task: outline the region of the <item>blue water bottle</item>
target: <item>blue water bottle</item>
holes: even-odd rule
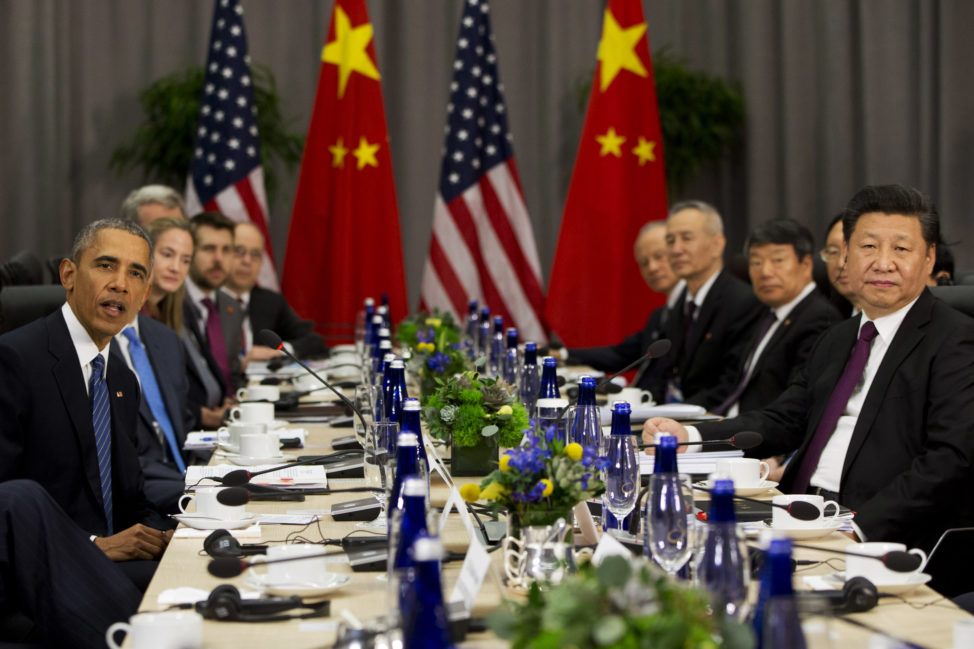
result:
[[[414,433],[400,432],[397,438],[397,447],[395,453],[396,463],[394,477],[390,494],[389,509],[393,512],[402,508],[401,495],[403,484],[408,477],[424,477],[421,468],[418,450],[418,441]],[[390,516],[390,526],[393,518]]]
[[[540,390],[541,382],[540,373],[537,361],[537,347],[535,342],[525,342],[523,364],[520,370],[519,383],[519,392],[521,401],[528,413],[533,413]]]
[[[408,567],[411,563],[408,552],[419,534],[428,532],[427,521],[427,489],[425,481],[414,475],[406,478],[401,487],[402,508],[394,510],[391,522],[390,554],[389,558],[390,570],[394,572]]]
[[[603,527],[606,531],[613,529],[628,531],[631,523],[636,496],[633,491],[638,494],[640,480],[638,462],[633,445],[630,419],[631,415],[631,405],[624,401],[616,401],[613,406],[610,435],[605,440],[606,456],[609,461],[604,478],[606,490],[603,496]],[[617,503],[627,500],[627,496],[631,496],[629,511],[622,511],[623,507],[616,507]]]
[[[715,480],[711,492],[711,500],[702,552],[696,567],[696,580],[698,585],[710,593],[714,615],[738,619],[743,615],[748,593],[749,570],[748,557],[738,533],[733,502],[734,488],[732,480]]]
[[[518,329],[511,327],[506,330],[506,347],[502,363],[502,378],[511,386],[516,387],[518,380],[519,363],[518,350]]]
[[[384,410],[385,420],[401,424],[401,417],[403,402],[407,395],[403,389],[404,379],[404,363],[400,358],[395,358],[387,366],[385,375],[387,380],[384,385]]]
[[[503,328],[503,316],[495,316],[493,332],[490,343],[488,366],[490,377],[500,377],[502,372],[502,364],[505,346]]]
[[[422,465],[422,471],[426,474],[428,483],[430,472],[429,470],[430,466],[427,452],[425,447],[423,434],[421,428],[420,405],[419,399],[413,398],[405,398],[403,405],[402,417],[400,423],[400,430],[403,432],[408,432],[416,435],[418,446],[418,453],[419,459]]]
[[[401,586],[400,609],[403,631],[403,649],[452,649],[453,645],[450,635],[448,620],[444,603],[440,575],[440,563],[443,553],[442,545],[438,538],[420,535],[411,547],[412,566],[405,571],[403,582]]]
[[[464,339],[470,342],[471,348],[476,347],[476,343],[479,330],[479,326],[478,303],[476,299],[469,302],[468,313],[464,325]]]
[[[758,600],[756,605],[753,626],[757,640],[756,649],[806,649],[806,640],[802,630],[798,606],[792,583],[791,539],[772,539],[765,552]]]
[[[556,360],[552,357],[544,357],[541,379],[541,386],[538,398],[561,398],[557,377],[557,365]]]
[[[482,356],[486,357],[489,353],[491,336],[491,326],[490,311],[488,307],[484,306],[481,310],[476,348],[477,352],[476,357]]]
[[[596,381],[593,377],[583,376],[579,381],[578,396],[574,418],[570,426],[569,441],[580,444],[584,447],[592,447],[598,455],[602,455],[602,435],[600,411],[596,403]]]

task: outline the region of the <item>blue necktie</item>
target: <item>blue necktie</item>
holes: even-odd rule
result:
[[[184,475],[186,470],[185,464],[153,370],[144,348],[134,328],[130,325],[123,330],[123,335],[129,340],[129,352],[134,366],[140,380],[142,390],[154,418],[162,429],[176,465]]]
[[[89,383],[89,391],[92,409],[92,420],[97,453],[103,500],[103,506],[105,511],[108,535],[113,535],[112,494],[112,455],[110,409],[109,396],[104,374],[105,366],[104,358],[99,354],[92,361],[93,370]]]

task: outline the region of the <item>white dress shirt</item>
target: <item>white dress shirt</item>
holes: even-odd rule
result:
[[[104,371],[103,376],[107,379],[109,345],[105,345],[104,349],[99,350],[90,336],[67,302],[61,306],[61,311],[67,326],[68,332],[76,351],[83,375],[86,394],[89,390],[89,384],[93,371],[92,361],[96,355],[102,355],[104,362]]]

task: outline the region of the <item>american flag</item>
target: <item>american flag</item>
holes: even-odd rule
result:
[[[516,167],[489,19],[487,0],[466,0],[455,58],[438,194],[435,201],[432,237],[423,275],[420,308],[449,311],[458,317],[466,313],[468,301],[476,298],[490,307],[494,315],[503,315],[506,323],[517,327],[523,339],[543,343],[547,340],[542,320],[543,296],[539,258]]]
[[[246,36],[243,21],[243,10],[238,0],[217,0],[212,24],[196,138],[186,193],[187,212],[190,216],[203,210],[220,212],[238,222],[253,222],[265,237],[265,259],[260,271],[259,284],[277,291],[279,285],[272,257],[272,249],[267,225],[268,213],[260,151],[260,145]]]

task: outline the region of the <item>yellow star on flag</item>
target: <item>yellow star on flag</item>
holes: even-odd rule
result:
[[[603,93],[622,69],[628,70],[642,77],[648,77],[647,71],[635,50],[635,46],[645,33],[647,29],[646,23],[642,22],[624,29],[620,26],[608,8],[605,12],[602,37],[599,45],[597,59],[601,62],[600,83],[600,89]]]
[[[367,165],[378,167],[378,163],[376,154],[380,146],[378,143],[371,145],[363,135],[360,139],[358,147],[352,152],[357,160],[357,169],[361,170]]]
[[[610,127],[604,135],[596,136],[596,140],[601,144],[600,156],[611,154],[617,157],[622,157],[621,145],[625,142],[626,138],[617,134],[614,127]]]
[[[325,45],[322,54],[322,59],[325,63],[336,64],[339,69],[339,81],[338,98],[343,97],[351,72],[357,72],[369,78],[376,80],[380,80],[380,75],[375,65],[366,50],[373,37],[373,26],[369,23],[365,23],[354,28],[351,27],[349,17],[339,5],[335,10],[335,40]]]
[[[339,137],[335,145],[329,146],[328,149],[333,155],[332,167],[339,167],[343,168],[344,164],[344,158],[348,151],[348,149],[343,146],[343,138]]]
[[[654,149],[656,143],[653,141],[648,141],[640,135],[637,146],[633,148],[632,153],[636,155],[639,159],[639,165],[643,166],[647,161],[651,162],[655,162],[656,160]]]

